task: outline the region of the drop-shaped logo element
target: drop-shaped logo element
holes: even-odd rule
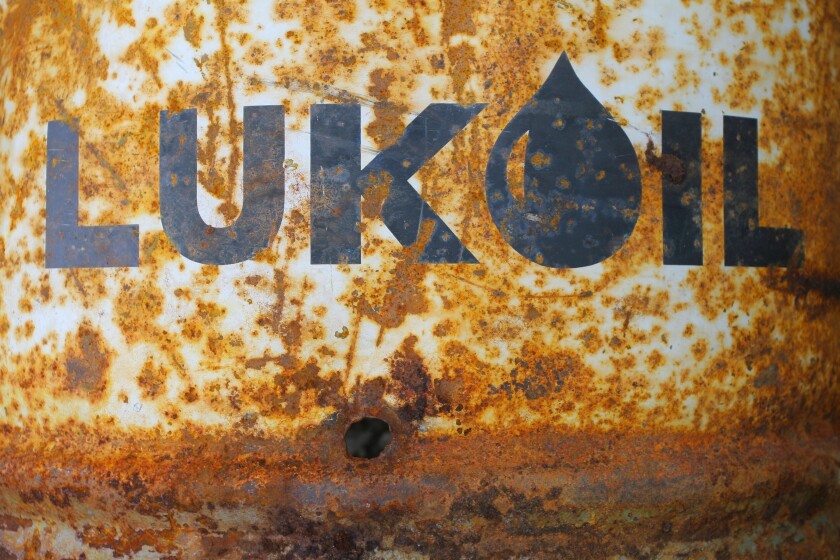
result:
[[[638,218],[641,195],[640,171],[636,152],[624,131],[579,79],[564,52],[544,84],[502,131],[491,152],[486,173],[487,200],[493,221],[505,239],[517,252],[534,262],[554,268],[577,268],[599,263],[613,255],[622,247],[632,233]],[[524,170],[524,198],[520,201],[512,195],[507,179],[507,168],[513,146],[528,133]]]

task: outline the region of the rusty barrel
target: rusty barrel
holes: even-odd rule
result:
[[[704,2],[414,0],[0,1],[0,272],[0,558],[455,558],[840,558],[840,444],[838,198],[838,3],[830,1]]]

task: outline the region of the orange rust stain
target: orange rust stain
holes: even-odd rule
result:
[[[127,342],[133,342],[146,339],[147,340],[154,341],[158,331],[151,326],[162,311],[163,307],[164,294],[156,283],[147,280],[139,284],[124,284],[120,294],[114,303],[116,322]]]
[[[395,328],[401,325],[407,316],[424,314],[428,309],[428,303],[422,287],[422,280],[425,276],[427,265],[410,263],[410,258],[403,257],[402,262],[387,272],[387,276],[381,279],[384,281],[379,290],[365,289],[363,293],[358,293],[356,297],[360,311],[364,316],[373,320],[384,328]]]
[[[473,21],[474,15],[479,11],[481,4],[478,0],[445,0],[442,2],[443,6],[441,33],[442,42],[449,44],[454,36],[459,34],[474,35],[476,32],[476,27]]]
[[[467,83],[473,75],[473,70],[477,61],[476,53],[473,47],[467,43],[462,43],[447,48],[447,52],[453,91],[456,99],[460,102],[466,103],[475,98],[475,93],[466,90]]]
[[[547,166],[551,164],[551,156],[547,155],[542,152],[538,152],[533,155],[531,159],[531,163],[535,168],[540,169]]]
[[[362,216],[367,219],[372,219],[380,215],[382,206],[389,195],[391,186],[393,179],[387,172],[382,171],[375,175],[370,175],[365,179],[363,199],[361,204]]]
[[[391,88],[398,79],[395,72],[377,69],[371,73],[368,93],[378,101],[374,106],[374,118],[365,129],[378,149],[382,149],[393,144],[399,138],[401,126],[401,119],[406,110],[406,106],[390,101],[392,97]]]

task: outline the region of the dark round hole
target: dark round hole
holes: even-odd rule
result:
[[[379,456],[392,439],[389,425],[381,419],[370,417],[366,417],[351,424],[345,434],[345,443],[348,454],[354,457],[371,459]]]

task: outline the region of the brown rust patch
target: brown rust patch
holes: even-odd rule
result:
[[[68,390],[94,400],[101,398],[108,383],[109,368],[113,359],[113,353],[106,343],[100,331],[96,330],[91,323],[83,323],[73,337],[68,339],[66,353],[64,360],[65,388]]]
[[[784,270],[775,271],[768,276],[768,286],[773,289],[787,292],[795,296],[798,300],[807,301],[809,297],[828,302],[840,299],[840,279],[827,277],[818,273],[807,273],[796,267],[791,267]]]
[[[680,184],[685,180],[687,173],[686,165],[681,159],[671,154],[657,155],[655,149],[652,139],[648,139],[645,152],[646,162],[655,168],[673,184]]]
[[[20,518],[6,514],[0,514],[0,529],[7,531],[16,531],[22,528],[27,528],[32,526],[32,521],[27,519]]]
[[[400,403],[397,413],[407,421],[421,421],[425,415],[431,393],[431,379],[422,359],[417,353],[415,349],[417,338],[411,335],[403,343],[398,353],[390,358],[390,375],[393,382],[393,391]]]
[[[191,13],[186,19],[183,28],[183,34],[185,39],[194,47],[198,48],[201,42],[201,33],[204,20],[203,16],[197,16]]]

